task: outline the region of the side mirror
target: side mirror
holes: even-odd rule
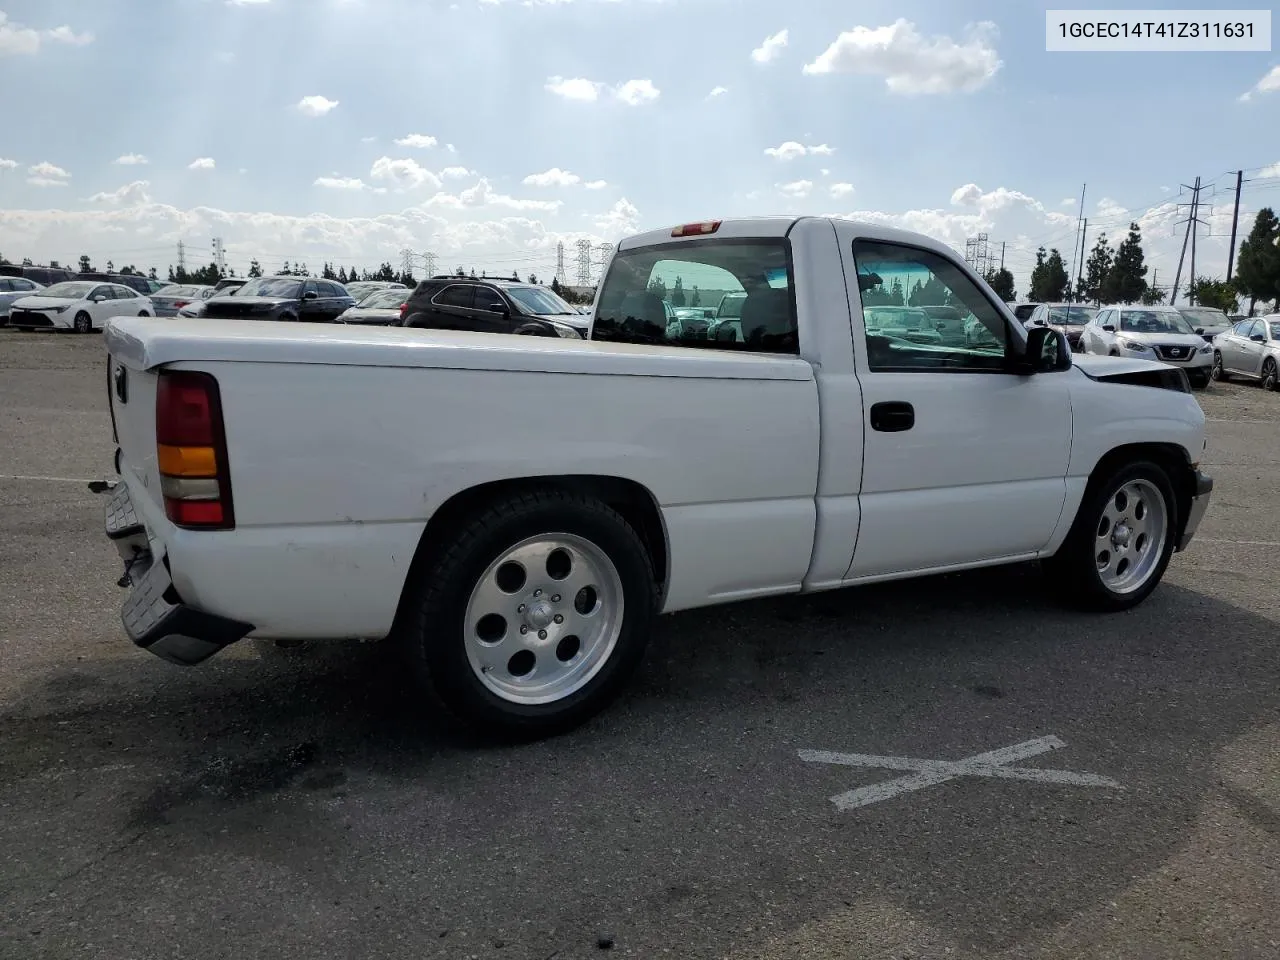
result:
[[[319,295],[315,292],[305,292],[302,298],[304,301],[317,300]]]
[[[97,294],[92,297],[92,303],[100,303],[104,302],[108,299],[105,295]]]
[[[1069,369],[1072,364],[1071,353],[1066,337],[1055,329],[1045,326],[1038,326],[1028,332],[1027,344],[1022,357],[1016,364],[1015,372],[1024,375],[1053,372]]]
[[[1114,324],[1105,324],[1100,328],[1103,330],[1110,333],[1116,333],[1116,328]]]
[[[1205,332],[1203,327],[1199,327],[1195,329],[1195,333],[1203,336]]]
[[[1252,334],[1249,339],[1254,342],[1266,342],[1266,337],[1262,334]]]

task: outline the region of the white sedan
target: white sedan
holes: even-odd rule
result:
[[[33,295],[14,301],[10,313],[10,325],[21,330],[44,329],[73,330],[79,334],[102,329],[108,319],[118,316],[155,316],[155,310],[151,299],[124,285],[91,281],[67,281],[50,286]]]
[[[1168,306],[1122,305],[1103,306],[1082,330],[1080,340],[1082,352],[1154,360],[1182,368],[1193,385],[1204,387],[1209,382],[1213,361],[1213,346],[1199,336],[1178,310]]]

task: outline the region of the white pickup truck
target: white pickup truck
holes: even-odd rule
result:
[[[119,478],[107,509],[107,531],[126,562],[124,624],[135,643],[174,663],[195,664],[241,638],[392,638],[405,649],[425,691],[458,718],[506,735],[538,736],[576,724],[610,701],[640,660],[655,613],[1039,558],[1073,600],[1115,611],[1141,603],[1198,528],[1213,484],[1197,467],[1205,445],[1204,416],[1181,371],[1154,361],[1071,354],[1055,329],[1027,330],[950,248],[918,235],[850,221],[804,217],[712,221],[637,235],[620,243],[598,293],[591,340],[227,320],[180,324],[165,319],[119,318],[107,328],[108,378]],[[724,341],[671,335],[652,280],[744,293],[740,330]],[[895,287],[952,307],[985,335],[922,342],[866,331],[863,306],[893,301]]]

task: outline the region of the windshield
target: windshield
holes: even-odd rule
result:
[[[249,296],[272,297],[287,299],[293,299],[298,297],[301,289],[301,281],[295,279],[280,277],[258,278],[250,281],[240,288],[239,296]]]
[[[1228,325],[1229,321],[1223,312],[1210,308],[1179,308],[1179,312],[1182,316],[1195,325],[1209,327],[1207,326],[1222,327]]]
[[[1049,324],[1062,325],[1085,325],[1091,321],[1098,311],[1096,308],[1078,305],[1068,305],[1064,306],[1047,308]]]
[[[92,282],[81,282],[65,282],[52,285],[34,295],[42,297],[54,298],[81,299],[99,284]]]
[[[367,296],[358,303],[358,307],[368,309],[398,309],[408,298],[412,291],[406,290],[380,290]]]
[[[1194,334],[1194,331],[1183,316],[1178,311],[1132,310],[1121,310],[1119,329],[1123,332],[1157,334]]]
[[[541,315],[577,315],[578,311],[550,290],[536,287],[513,287],[506,288],[509,295],[531,313]]]

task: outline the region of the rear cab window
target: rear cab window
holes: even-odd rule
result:
[[[591,339],[609,342],[660,344],[694,348],[799,355],[799,342],[789,241],[782,238],[709,238],[656,244],[615,252],[599,293]],[[708,325],[684,325],[674,314],[696,287],[701,302],[726,305]]]

